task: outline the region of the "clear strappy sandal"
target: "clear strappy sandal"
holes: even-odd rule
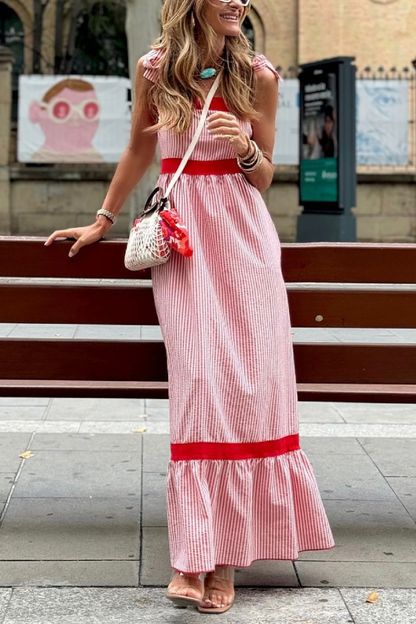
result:
[[[183,594],[179,594],[168,590],[167,591],[165,596],[181,607],[194,606],[200,605],[202,601],[204,593],[204,582],[199,576],[198,578],[191,576],[185,575],[181,572],[174,570],[169,586],[174,579],[178,589],[182,587],[192,587],[200,593],[200,598]]]
[[[205,597],[208,593],[207,590],[212,590],[216,589],[228,593],[230,592],[230,584],[234,585],[234,574],[235,568],[232,566],[219,566],[213,571],[206,574],[204,583],[205,589],[203,599],[198,607],[198,611],[205,613],[222,613],[230,609],[234,603],[235,594],[230,604],[220,607],[203,607]]]

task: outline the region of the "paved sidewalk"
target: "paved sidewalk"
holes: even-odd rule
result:
[[[206,618],[194,609],[179,609],[163,597],[171,575],[166,524],[165,481],[169,449],[168,400],[0,398],[0,624],[62,624],[152,622],[181,624]],[[297,561],[256,561],[249,569],[236,569],[236,603],[230,611],[218,618],[227,623],[275,622],[279,624],[416,624],[416,405],[406,405],[300,402],[301,446],[311,461],[337,545],[329,551],[303,552]],[[20,336],[49,335],[80,337],[106,334],[106,326],[50,326],[0,325],[0,335]],[[364,330],[367,340],[416,342],[415,330]],[[323,340],[354,340],[358,330],[319,330]],[[316,330],[293,330],[294,341],[316,340]],[[157,333],[159,328],[135,327],[139,339]],[[115,328],[119,338],[132,334],[130,327]],[[371,591],[379,593],[377,603],[365,602]],[[33,455],[25,459],[19,456],[29,449]]]

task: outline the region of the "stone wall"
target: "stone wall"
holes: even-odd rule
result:
[[[45,171],[34,180],[15,168],[11,168],[10,195],[11,235],[49,236],[54,230],[90,224],[95,218],[96,210],[101,207],[112,176],[112,171],[108,171],[106,176],[90,173],[89,178],[81,175],[76,176],[51,174]],[[394,181],[388,176],[378,176],[362,174],[359,178],[357,193],[357,207],[352,209],[357,219],[357,242],[416,242],[416,204],[415,181],[413,176],[397,176]],[[295,171],[284,173],[276,171],[273,183],[263,196],[279,235],[281,242],[296,242],[297,219],[303,208],[298,206],[298,190]],[[127,237],[130,229],[129,202],[126,202],[115,224],[111,229],[107,237]]]
[[[412,0],[393,0],[386,2],[378,0],[291,0],[252,0],[254,9],[259,16],[264,29],[264,52],[274,64],[286,68],[313,61],[338,55],[355,56],[357,66],[361,68],[368,66],[375,68],[382,66],[389,70],[393,65],[398,68],[407,67],[416,55],[414,43],[414,34],[416,27],[416,3]]]
[[[405,181],[406,176],[397,176],[398,180],[394,180],[394,176],[383,176],[389,178],[386,182],[381,175],[380,181],[374,180],[359,184],[357,191],[357,207],[352,210],[357,218],[357,239],[370,242],[416,242],[416,189],[414,176],[407,176],[407,181]]]
[[[357,242],[416,242],[416,176],[408,174],[395,175],[385,174],[359,174],[357,190],[357,206],[352,209],[352,213],[356,216],[357,230]],[[275,172],[274,183],[263,195],[282,242],[296,242],[297,217],[301,214],[303,208],[298,203],[298,196],[297,175],[295,169],[290,173]]]
[[[102,172],[88,172],[78,173],[50,171],[47,168],[39,172],[28,172],[12,166],[11,171],[10,196],[10,203],[11,223],[10,234],[17,235],[47,236],[55,230],[87,225],[95,221],[97,211],[102,205],[114,171],[114,167],[108,168]],[[130,224],[130,205],[128,199],[111,230],[111,237],[124,237],[128,235]]]

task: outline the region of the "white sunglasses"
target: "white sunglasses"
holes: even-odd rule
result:
[[[248,5],[250,2],[250,0],[240,0],[241,3],[243,7],[248,6]],[[228,3],[232,1],[230,0],[219,0],[224,3]]]

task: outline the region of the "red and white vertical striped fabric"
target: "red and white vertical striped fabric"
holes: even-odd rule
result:
[[[167,469],[167,512],[171,567],[185,573],[210,571],[220,564],[247,568],[254,560],[279,559],[297,560],[300,551],[328,549],[335,545],[313,470],[299,443],[299,420],[291,327],[286,288],[281,271],[281,250],[279,237],[261,194],[235,166],[236,155],[229,142],[216,140],[204,128],[189,163],[172,189],[170,198],[187,227],[194,254],[187,258],[173,250],[168,262],[151,269],[155,304],[166,349],[168,366],[171,457]],[[195,99],[193,126],[180,137],[162,127],[158,134],[163,169],[156,185],[166,188],[195,131],[201,112],[200,104]],[[145,57],[145,77],[156,82],[162,50],[151,50]],[[253,70],[271,69],[279,80],[279,74],[262,54],[253,59]],[[228,110],[222,97],[214,96],[210,111]],[[240,121],[241,129],[252,136],[251,123]]]

